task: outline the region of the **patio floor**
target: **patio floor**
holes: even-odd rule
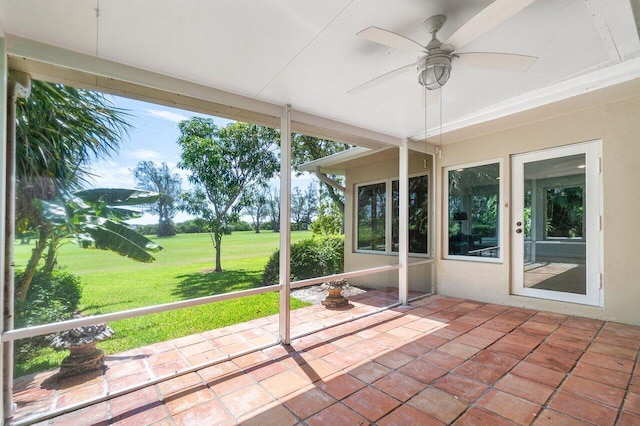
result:
[[[70,425],[126,424],[183,425],[247,424],[264,425],[443,425],[501,425],[524,424],[547,425],[640,425],[640,373],[638,355],[640,348],[640,327],[432,295],[416,301],[409,306],[392,309],[294,340],[289,347],[279,345],[225,362],[49,420],[41,424]],[[120,389],[174,371],[274,341],[277,330],[277,315],[109,356],[103,373],[67,379],[52,386],[46,381],[55,371],[16,379],[13,396],[18,405],[16,420]],[[333,311],[317,305],[292,311],[292,336],[396,302],[395,290],[376,290],[352,297],[350,309]]]

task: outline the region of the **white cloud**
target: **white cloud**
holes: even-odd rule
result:
[[[156,162],[162,159],[164,155],[157,151],[151,150],[140,149],[136,150],[132,150],[125,153],[125,157],[136,160],[156,161]]]
[[[145,112],[152,116],[158,117],[177,123],[190,119],[187,116],[169,111],[165,110],[147,109],[146,108]]]

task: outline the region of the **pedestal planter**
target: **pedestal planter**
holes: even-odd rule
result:
[[[70,355],[63,360],[59,371],[56,375],[56,378],[61,378],[73,376],[100,369],[103,367],[104,352],[96,348],[96,343],[109,337],[113,334],[113,330],[104,323],[93,326],[80,327],[59,333],[53,340],[51,345],[56,348],[65,348],[70,350]]]
[[[346,280],[336,280],[327,282],[322,284],[322,288],[328,291],[328,296],[321,303],[326,307],[332,309],[338,308],[349,305],[348,299],[342,295],[342,291],[348,287]]]

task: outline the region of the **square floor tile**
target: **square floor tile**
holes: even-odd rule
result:
[[[564,392],[560,392],[552,397],[551,401],[548,405],[549,408],[595,424],[613,424],[616,418],[618,410],[612,408],[601,404],[597,404],[592,400]]]
[[[518,424],[498,415],[477,407],[473,407],[465,412],[455,423],[456,426],[485,426],[489,425],[494,426],[515,426]]]
[[[452,395],[456,398],[467,403],[473,403],[489,388],[484,384],[457,374],[447,374],[433,384],[433,387],[444,391]]]
[[[576,376],[571,376],[562,385],[561,390],[567,392],[584,397],[589,398],[617,409],[620,407],[625,396],[625,391],[619,388]]]
[[[311,380],[303,378],[301,376],[290,371],[285,371],[260,382],[261,385],[277,398],[281,398],[284,396],[303,388],[311,383]]]
[[[288,396],[284,401],[284,404],[297,416],[301,419],[305,419],[335,403],[336,399],[332,397],[328,394],[317,388],[312,387],[308,387]]]
[[[335,374],[315,383],[316,386],[335,398],[340,400],[366,386],[366,384],[352,376],[344,373],[337,373]]]
[[[519,424],[529,424],[533,421],[540,410],[541,406],[530,402],[516,396],[496,390],[492,390],[481,399],[478,403],[479,406]]]
[[[398,370],[399,372],[423,383],[428,384],[440,377],[447,374],[447,370],[439,367],[434,366],[427,362],[419,359],[417,359],[407,364]]]
[[[370,421],[374,422],[386,415],[395,408],[400,405],[399,401],[372,387],[366,387],[353,394],[342,401],[346,406],[352,409]]]
[[[405,426],[409,425],[424,426],[442,426],[445,424],[432,417],[408,405],[403,405],[377,422],[377,426]]]
[[[537,382],[512,374],[508,374],[498,382],[494,387],[497,389],[524,399],[539,405],[544,405],[551,395],[555,392],[555,388],[547,386]]]
[[[537,382],[554,388],[558,386],[566,378],[564,373],[531,363],[527,362],[521,362],[510,372],[514,374]]]
[[[366,419],[356,412],[339,403],[337,403],[323,410],[306,420],[306,423],[310,426],[344,425],[365,425],[369,423]]]
[[[237,418],[249,413],[274,400],[274,398],[270,395],[260,386],[254,384],[224,396],[220,399],[222,403],[233,416]]]
[[[423,389],[426,385],[403,374],[396,372],[392,372],[374,383],[374,386],[389,395],[403,402],[407,401],[411,397]]]
[[[460,414],[466,410],[467,405],[446,392],[431,388],[427,388],[409,400],[407,404],[447,424],[453,422]]]

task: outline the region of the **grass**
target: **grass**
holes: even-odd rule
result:
[[[269,257],[278,248],[279,234],[271,232],[256,233],[249,231],[226,235],[222,241],[222,273],[211,272],[215,266],[215,254],[209,234],[183,234],[168,238],[154,239],[165,249],[153,255],[158,259],[150,264],[142,264],[106,251],[83,250],[72,244],[66,244],[59,250],[58,263],[67,267],[69,271],[81,277],[84,288],[80,304],[81,315],[93,315],[113,312],[257,287],[261,284],[262,271]],[[278,294],[273,292],[248,297],[108,323],[115,331],[115,335],[97,345],[108,354],[120,352],[145,345],[188,335],[278,313]],[[49,347],[33,350],[17,359],[15,370],[16,376],[56,368],[66,355],[66,351],[55,351]],[[17,269],[25,266],[33,246],[16,244],[14,249]],[[309,231],[292,232],[292,243],[310,237]],[[296,299],[291,299],[291,309],[309,305]]]

